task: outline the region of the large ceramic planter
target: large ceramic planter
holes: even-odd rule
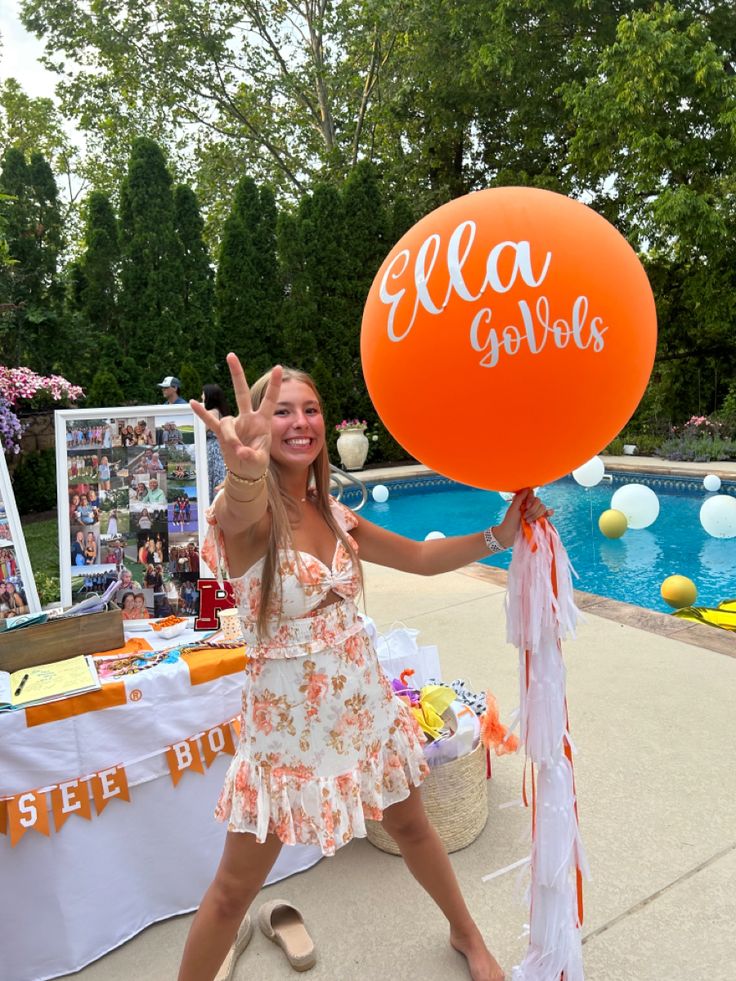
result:
[[[364,465],[368,454],[369,442],[364,432],[359,429],[346,429],[341,432],[336,443],[337,448],[343,468],[347,470],[360,470]]]

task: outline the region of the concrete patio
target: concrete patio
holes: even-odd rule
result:
[[[733,761],[736,696],[736,635],[701,627],[703,642],[714,641],[716,651],[668,633],[672,618],[581,595],[586,621],[565,648],[571,729],[577,748],[576,771],[582,832],[594,878],[585,889],[584,954],[588,981],[729,981],[734,976],[732,931],[736,916],[736,775]],[[405,870],[402,862],[360,839],[308,871],[265,889],[259,900],[283,897],[300,905],[318,947],[319,963],[308,975],[314,981],[410,981],[451,981],[467,978],[463,959],[449,948],[444,920]],[[474,689],[492,688],[506,718],[518,703],[517,659],[505,642],[502,573],[477,566],[427,580],[367,565],[367,611],[384,631],[397,620],[421,630],[421,641],[439,646],[445,680],[463,676]],[[481,877],[528,855],[530,814],[519,805],[523,759],[506,757],[496,762],[489,788],[490,818],[475,844],[451,856],[468,902],[507,975],[524,954],[523,924],[529,920],[517,871],[483,884]],[[83,981],[161,981],[174,978],[191,916],[181,916],[149,928],[127,944],[73,976]],[[294,976],[281,951],[257,932],[236,970],[236,981],[288,979]]]

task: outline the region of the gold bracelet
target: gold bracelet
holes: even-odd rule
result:
[[[265,487],[265,481],[261,478],[260,480],[251,482],[252,484],[256,485],[256,492],[254,496],[246,499],[239,498],[237,495],[232,493],[232,488],[230,484],[230,478],[234,476],[228,472],[223,483],[223,488],[227,496],[236,503],[250,503],[254,501],[260,496],[260,492],[263,487]],[[243,483],[248,483],[247,481],[243,481]]]
[[[267,475],[267,470],[257,478],[250,479],[241,477],[228,469],[227,472],[227,476],[233,479],[237,484],[241,484],[251,486],[255,485],[265,480]]]

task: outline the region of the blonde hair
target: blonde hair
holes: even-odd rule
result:
[[[299,557],[294,545],[290,514],[297,517],[299,513],[298,501],[284,490],[281,483],[279,465],[271,457],[266,478],[266,485],[271,523],[261,582],[261,596],[257,619],[257,633],[260,639],[268,635],[269,613],[277,588],[280,607],[282,583],[276,573],[279,567],[279,549],[286,547]],[[362,567],[356,550],[347,535],[336,521],[332,511],[330,489],[330,466],[326,443],[311,466],[307,484],[314,488],[314,504],[328,526],[348,553],[360,579],[361,591],[363,586]],[[315,382],[309,374],[298,369],[284,368],[282,381],[295,381],[303,383],[311,388],[323,413],[323,403]],[[269,370],[250,387],[252,408],[259,408],[265,395],[271,375]]]

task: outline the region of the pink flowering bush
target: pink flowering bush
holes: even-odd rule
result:
[[[680,427],[672,427],[669,436],[657,450],[657,455],[673,460],[704,462],[736,459],[736,441],[729,438],[729,430],[722,422],[714,418],[700,415],[692,417]]]
[[[39,401],[44,402],[74,402],[84,395],[83,389],[72,384],[60,375],[42,376],[26,367],[10,368],[0,365],[0,395],[13,406],[17,406],[19,402],[35,403]],[[29,407],[38,407],[32,403]]]
[[[16,454],[20,452],[20,441],[22,433],[22,425],[16,411],[25,408],[40,408],[58,403],[69,405],[84,396],[83,388],[70,383],[60,375],[42,376],[26,367],[12,368],[0,364],[0,441],[6,454]]]

